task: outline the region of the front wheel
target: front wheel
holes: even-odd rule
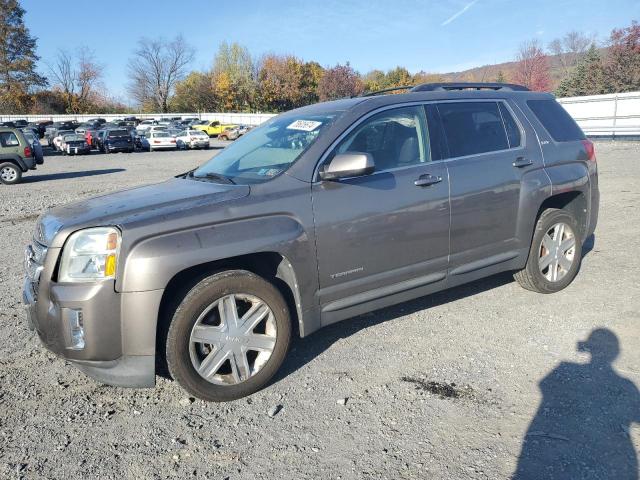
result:
[[[574,217],[565,210],[557,209],[547,209],[540,215],[534,233],[527,263],[525,268],[515,273],[514,277],[523,288],[540,293],[555,293],[567,287],[576,276],[580,266],[582,255],[582,244],[577,223]]]
[[[166,342],[166,360],[171,375],[187,391],[197,397],[209,401],[228,401],[240,398],[254,393],[266,385],[282,364],[288,350],[291,334],[291,324],[287,305],[281,294],[271,283],[248,271],[232,270],[214,274],[201,281],[190,290],[175,311],[168,330]]]
[[[21,169],[16,165],[12,163],[6,163],[0,164],[0,182],[4,184],[11,185],[19,183],[21,181],[22,173]]]

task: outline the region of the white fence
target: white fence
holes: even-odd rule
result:
[[[558,99],[563,106],[576,121],[588,136],[602,136],[613,137],[640,136],[640,92],[630,92],[614,94],[577,97],[570,97]]]
[[[560,98],[559,101],[578,123],[588,136],[626,137],[633,136],[640,136],[640,92],[632,92],[616,94]],[[224,123],[257,125],[271,118],[275,114],[263,113],[256,114],[244,113],[174,113],[172,114],[135,114],[139,118],[182,117],[180,118],[195,117],[208,120],[217,120]],[[110,114],[100,115],[0,115],[0,121],[8,121],[18,119],[25,119],[29,121],[46,120],[58,121],[68,119],[75,119],[82,121],[92,118],[100,117],[110,120],[120,118],[127,115],[119,114]]]

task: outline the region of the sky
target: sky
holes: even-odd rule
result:
[[[210,69],[219,44],[223,41],[241,43],[256,57],[266,53],[293,54],[307,61],[315,60],[325,67],[348,62],[362,74],[374,68],[385,70],[401,65],[412,71],[449,72],[513,60],[522,41],[537,38],[545,45],[572,29],[594,35],[601,41],[606,39],[613,28],[629,25],[633,19],[640,20],[640,0],[546,0],[532,1],[510,0],[318,0],[244,0],[226,1],[198,0],[110,0],[101,6],[61,0],[53,9],[50,3],[37,0],[21,0],[26,11],[25,22],[32,35],[38,38],[41,71],[47,75],[46,62],[51,63],[58,49],[72,51],[84,46],[90,48],[104,68],[104,82],[110,93],[127,102],[127,63],[140,37],[171,39],[181,33],[196,51],[192,69]]]

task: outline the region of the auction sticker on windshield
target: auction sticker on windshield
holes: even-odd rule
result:
[[[309,120],[296,120],[287,127],[287,129],[306,131],[310,132],[314,130],[322,124],[322,122]]]

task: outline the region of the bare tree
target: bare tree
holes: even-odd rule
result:
[[[54,86],[59,88],[63,93],[67,111],[72,113],[73,107],[73,97],[75,93],[75,69],[73,63],[73,57],[68,51],[60,49],[57,54],[53,63],[48,65],[50,71]]]
[[[66,106],[66,110],[71,113],[78,113],[86,110],[90,101],[92,95],[102,76],[102,66],[95,62],[93,54],[88,48],[82,46],[75,57],[69,52],[65,50],[59,50],[56,56],[54,63],[48,65],[50,71],[54,86],[58,87],[63,94]]]
[[[169,99],[175,88],[176,83],[184,78],[187,65],[193,60],[194,50],[185,41],[181,35],[169,42],[159,39],[154,40],[145,38],[138,41],[138,47],[129,62],[128,66],[130,81],[128,88],[130,94],[140,105],[149,103],[167,113]]]
[[[549,45],[550,52],[555,55],[559,63],[565,74],[569,72],[584,56],[592,44],[595,44],[595,37],[587,35],[581,32],[571,31],[563,36],[562,38],[554,39]]]
[[[75,81],[77,89],[78,102],[80,109],[85,110],[93,97],[96,93],[96,88],[99,86],[103,71],[103,67],[95,61],[93,52],[85,47],[80,50],[78,54],[78,61]]]

